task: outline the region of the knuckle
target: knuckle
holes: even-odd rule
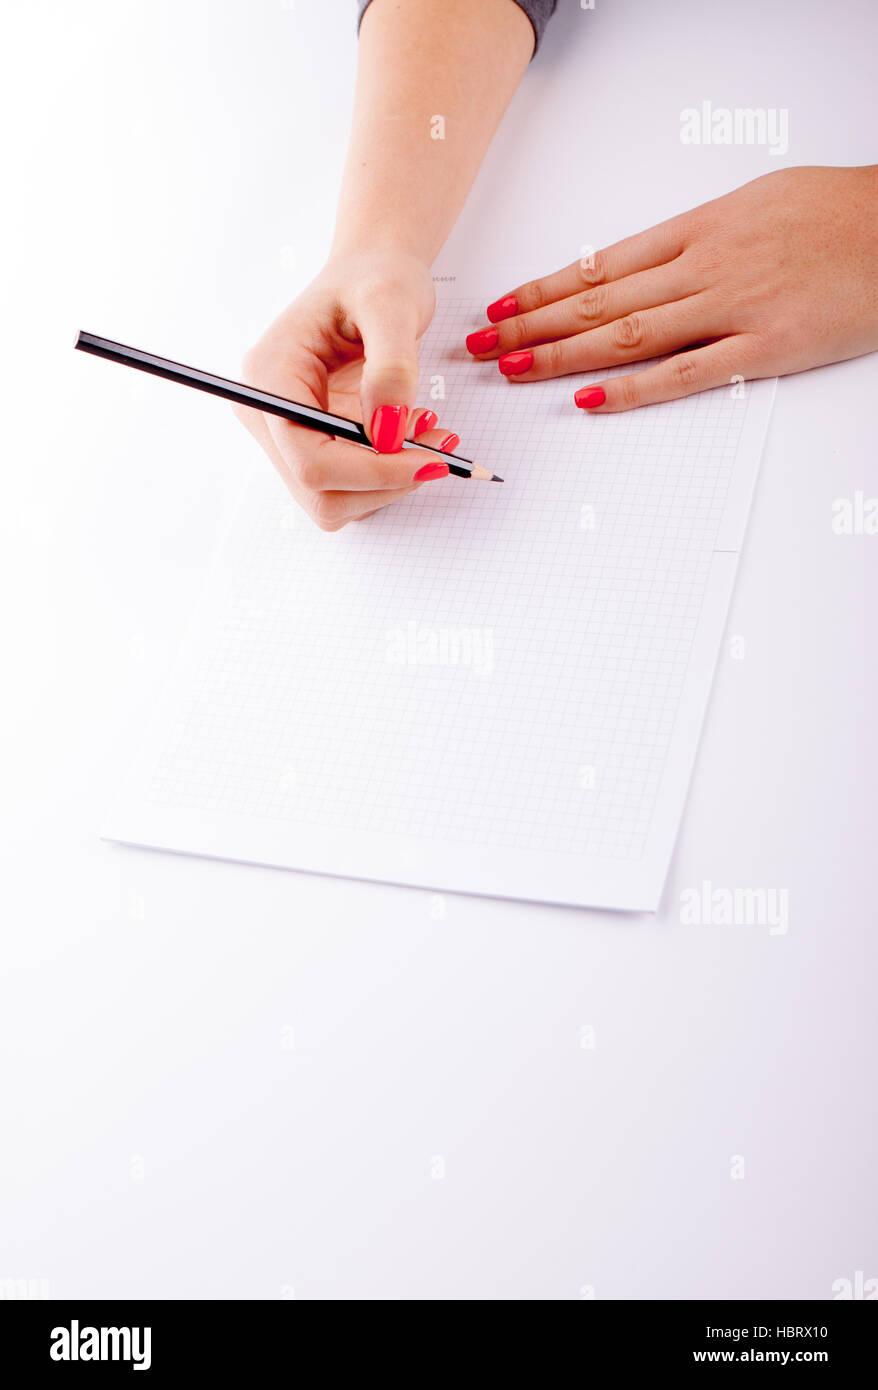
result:
[[[641,314],[633,313],[615,321],[613,325],[613,340],[618,349],[629,350],[639,348],[643,344],[645,337],[645,326]]]
[[[527,339],[526,319],[522,316],[517,316],[506,321],[501,325],[502,351],[515,350],[524,345]]]
[[[606,279],[606,259],[602,252],[582,258],[579,263],[579,269],[582,282],[587,289],[604,283]]]
[[[605,317],[608,301],[608,293],[605,286],[599,286],[582,292],[576,297],[574,308],[575,317],[579,325],[585,328],[589,328]]]
[[[619,384],[619,389],[622,400],[626,408],[633,408],[639,405],[640,392],[638,380],[636,375],[622,378]]]
[[[413,375],[417,381],[417,364],[410,356],[406,356],[403,352],[398,351],[381,357],[379,366],[371,372],[373,384],[389,378],[395,382],[400,378],[407,379]]]
[[[543,308],[548,301],[544,291],[539,281],[531,281],[523,286],[519,295],[519,302],[527,305],[528,310]]]
[[[563,341],[557,340],[546,345],[544,349],[544,357],[542,363],[537,364],[548,368],[551,375],[562,375],[565,370],[565,353]]]
[[[699,370],[692,354],[683,353],[675,357],[672,370],[674,381],[678,387],[689,389],[696,384],[699,376]]]

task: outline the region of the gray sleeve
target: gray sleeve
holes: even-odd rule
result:
[[[534,29],[535,40],[534,53],[537,50],[544,30],[549,19],[555,11],[557,0],[514,0],[528,16]],[[358,0],[359,7],[358,28],[363,15],[371,0]]]

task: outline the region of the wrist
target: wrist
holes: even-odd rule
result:
[[[413,263],[429,268],[434,257],[432,248],[423,237],[399,228],[365,224],[361,225],[336,227],[328,257],[332,261],[366,256],[387,257],[400,256]]]
[[[358,238],[351,241],[334,239],[320,275],[330,280],[347,284],[386,279],[397,281],[423,279],[431,281],[431,269],[429,260],[422,253],[399,242]]]

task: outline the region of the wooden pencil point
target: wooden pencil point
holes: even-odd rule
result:
[[[477,480],[502,482],[503,480],[480,465],[473,463],[471,470],[471,477]]]

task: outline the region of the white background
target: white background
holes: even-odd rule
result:
[[[832,534],[834,499],[875,493],[875,356],[782,380],[696,773],[660,915],[642,918],[458,897],[120,849],[97,833],[137,703],[173,653],[241,468],[268,467],[221,404],[71,352],[79,327],[235,376],[243,350],[319,266],[328,243],[349,116],[356,43],[348,3],[88,3],[7,4],[1,94],[6,155],[2,316],[3,838],[0,1016],[0,1279],[47,1279],[53,1296],[324,1298],[830,1297],[835,1279],[878,1276],[872,1062],[876,1049],[874,860],[876,538]],[[503,267],[534,260],[535,275],[784,164],[874,162],[874,5],[600,0],[592,13],[564,1],[521,88],[441,262],[481,267],[486,302],[509,289]],[[683,147],[679,111],[700,103],[789,108],[790,150]],[[702,885],[789,890],[789,929],[681,925],[680,894]]]

